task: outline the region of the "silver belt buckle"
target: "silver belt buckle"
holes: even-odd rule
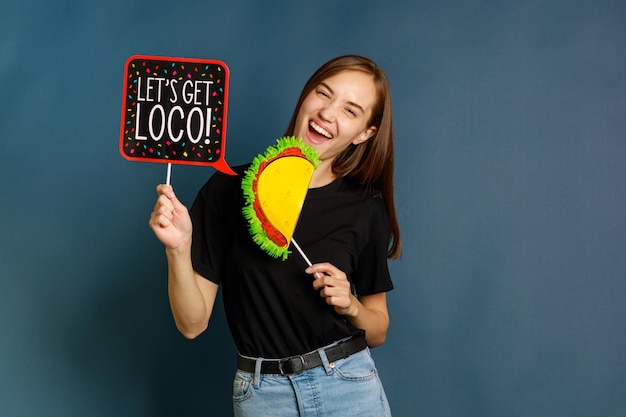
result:
[[[299,356],[294,356],[284,359],[280,360],[278,363],[278,367],[281,375],[285,376],[287,374],[296,374],[301,372],[304,371],[305,366],[305,362],[303,356],[301,355],[297,355]],[[295,364],[299,363],[293,360],[300,358],[299,366],[300,364],[300,368],[299,370],[295,370],[295,369],[291,372],[285,373],[284,366],[285,363],[295,363]],[[294,368],[296,368],[295,365]]]

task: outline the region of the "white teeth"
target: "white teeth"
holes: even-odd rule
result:
[[[325,130],[315,123],[316,122],[311,121],[310,123],[310,127],[318,133],[324,136],[329,139],[332,139],[333,137],[330,133]]]

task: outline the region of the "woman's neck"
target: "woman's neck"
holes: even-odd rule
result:
[[[336,179],[336,175],[333,173],[331,161],[322,161],[314,171],[308,188],[319,188],[328,185]]]

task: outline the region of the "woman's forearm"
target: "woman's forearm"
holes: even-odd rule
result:
[[[369,347],[375,347],[385,343],[387,332],[389,325],[389,316],[386,304],[386,293],[381,293],[370,296],[364,296],[359,299],[351,295],[353,299],[351,311],[346,314],[346,319],[354,326],[365,331],[366,340]]]
[[[168,264],[168,294],[172,313],[178,330],[187,338],[195,338],[207,328],[217,291],[217,286],[194,272],[191,261],[190,247],[176,250],[166,249]]]

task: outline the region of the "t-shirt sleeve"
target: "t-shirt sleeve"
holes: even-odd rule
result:
[[[367,223],[363,225],[363,230],[366,231],[364,244],[358,256],[358,263],[354,275],[355,289],[358,295],[369,295],[392,290],[393,286],[388,267],[387,258],[390,232],[386,210],[382,197],[379,195],[372,198],[369,202],[369,206],[370,210],[367,219]]]
[[[219,214],[220,210],[219,206],[220,186],[220,173],[215,173],[200,190],[190,210],[190,215],[193,227],[191,256],[192,260],[193,269],[205,278],[217,284],[220,282],[220,267],[219,262],[222,257],[220,252],[222,247],[216,237],[221,236],[223,232]]]

